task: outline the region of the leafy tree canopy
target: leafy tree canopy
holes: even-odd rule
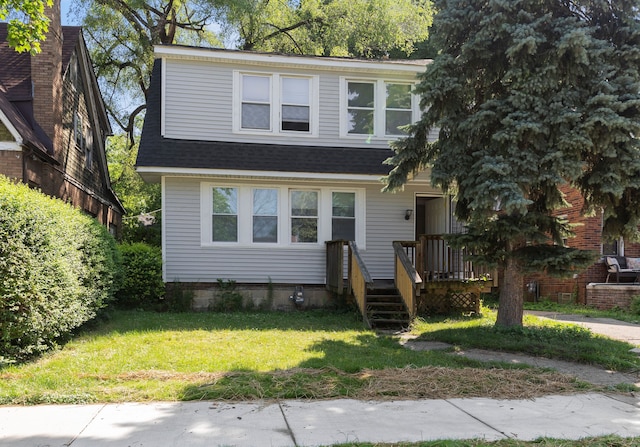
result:
[[[135,142],[135,133],[140,127],[136,121],[146,107],[146,99],[151,69],[153,64],[153,46],[159,44],[182,44],[212,46],[220,43],[215,35],[205,27],[213,19],[210,6],[198,0],[186,1],[174,0],[81,0],[75,6],[75,13],[83,17],[84,30],[87,35],[92,58],[110,116],[122,131],[129,135],[131,147]]]
[[[433,14],[430,0],[302,0],[295,2],[275,2],[267,0],[240,0],[221,7],[221,22],[229,35],[236,36],[235,43],[238,48],[312,55],[337,56],[378,57],[387,56],[391,50],[398,50],[407,55],[412,53],[416,44],[426,39]]]
[[[40,52],[40,41],[44,40],[45,35],[48,30],[49,19],[45,15],[45,6],[52,6],[52,0],[0,0],[0,22],[9,19],[8,28],[8,44],[18,52],[28,52],[35,54]]]
[[[554,216],[554,211],[567,206],[561,187],[576,187],[585,199],[584,214],[604,209],[604,235],[637,238],[640,215],[640,129],[640,27],[637,0],[437,0],[431,39],[441,52],[425,72],[418,89],[425,112],[419,122],[410,127],[410,136],[394,144],[395,155],[387,162],[396,165],[387,179],[387,190],[399,188],[416,173],[430,167],[432,183],[456,195],[456,216],[467,224],[468,233],[453,240],[472,249],[480,260],[498,265],[506,270],[501,290],[498,325],[522,325],[522,274],[528,269],[558,273],[569,272],[593,259],[582,251],[563,247],[561,242],[571,231],[570,224]],[[438,141],[429,141],[429,131],[437,130]]]

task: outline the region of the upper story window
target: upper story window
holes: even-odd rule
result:
[[[81,115],[76,111],[73,115],[73,128],[74,140],[78,149],[84,149],[85,143],[85,138],[83,120]]]
[[[74,53],[71,57],[69,64],[69,77],[72,87],[79,90],[80,84],[79,69],[77,57]]]
[[[281,114],[280,125],[282,131],[310,132],[311,79],[307,78],[283,77],[281,79]]]
[[[411,92],[413,84],[405,82],[390,82],[382,80],[357,80],[343,79],[343,106],[341,111],[342,125],[341,136],[365,135],[383,138],[388,137],[400,136],[406,134],[400,128],[412,123],[417,117],[416,106],[417,102]]]
[[[93,156],[94,138],[92,130],[87,126],[85,128],[85,145],[84,149],[85,161],[85,168],[89,170],[93,169]]]
[[[271,89],[270,85],[271,81],[270,77],[264,76],[242,75],[242,97],[241,120],[241,127],[244,129],[256,129],[271,130]]]
[[[283,134],[291,134],[316,136],[318,127],[317,120],[317,78],[312,76],[300,76],[277,74],[242,73],[236,71],[234,81],[234,99],[236,103],[233,123],[235,132]]]
[[[374,133],[375,88],[375,84],[370,82],[348,82],[347,103],[347,118],[348,116],[347,131],[350,134],[364,134],[366,135]]]
[[[401,84],[385,83],[385,135],[402,135],[407,133],[401,130],[401,126],[406,126],[412,122],[412,103],[411,86],[408,84]]]

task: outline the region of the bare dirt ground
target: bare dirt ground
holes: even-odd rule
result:
[[[548,368],[577,378],[582,381],[601,386],[614,386],[620,384],[627,384],[640,386],[640,372],[632,373],[621,373],[607,370],[599,367],[520,354],[474,349],[452,351],[450,355],[457,355],[485,362],[502,362],[516,364],[525,364],[541,368]],[[549,312],[527,312],[538,316],[580,325],[585,327],[595,333],[630,343],[637,346],[640,344],[640,325],[603,318],[593,318],[576,315],[568,315]],[[407,349],[418,350],[449,349],[454,346],[445,343],[414,340],[410,337],[402,337],[401,342]]]

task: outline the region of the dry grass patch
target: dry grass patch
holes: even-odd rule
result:
[[[195,386],[186,392],[185,399],[216,399],[239,400],[294,398],[299,399],[330,399],[340,397],[364,400],[435,399],[482,397],[501,399],[529,399],[554,394],[568,394],[596,389],[563,374],[535,369],[485,369],[471,368],[453,369],[441,367],[407,367],[376,370],[366,369],[356,373],[348,373],[332,368],[310,369],[298,368],[265,374],[245,373],[226,373],[210,383]]]

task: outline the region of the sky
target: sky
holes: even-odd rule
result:
[[[69,9],[71,6],[72,0],[61,0],[61,19],[62,25],[77,25],[80,23],[76,20],[74,20],[74,18],[69,16]]]

